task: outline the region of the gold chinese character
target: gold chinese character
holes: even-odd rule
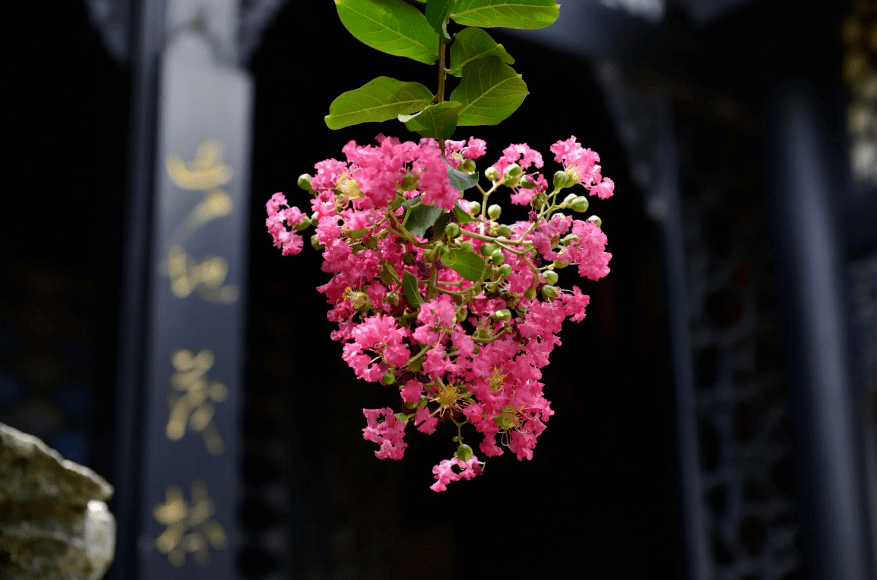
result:
[[[180,245],[172,245],[169,251],[167,261],[161,264],[160,272],[171,280],[171,291],[176,298],[182,299],[188,297],[191,293],[196,291],[201,297],[209,302],[217,304],[230,304],[236,301],[240,292],[235,284],[225,284],[229,269],[228,262],[224,258],[211,255],[206,256],[202,262],[196,262]]]
[[[220,187],[227,184],[233,177],[233,169],[223,161],[222,142],[218,139],[212,137],[204,140],[198,147],[193,161],[187,162],[177,153],[168,154],[165,161],[167,172],[172,182],[180,189],[202,191],[205,197],[187,217],[182,227],[182,235],[186,236],[205,223],[214,219],[228,215],[232,211],[233,204],[231,196]]]
[[[153,511],[154,518],[167,528],[156,538],[155,545],[158,551],[167,555],[171,564],[176,567],[184,566],[187,552],[193,554],[196,564],[205,568],[210,562],[209,545],[218,550],[226,549],[228,543],[226,534],[221,524],[211,519],[215,512],[215,506],[208,494],[207,487],[203,481],[197,480],[191,484],[191,504],[185,500],[179,486],[169,486],[166,490],[166,500],[156,505]]]
[[[178,441],[184,436],[188,427],[201,434],[208,451],[216,456],[224,451],[224,444],[213,422],[215,403],[224,401],[228,395],[227,387],[219,381],[209,380],[206,375],[214,363],[214,354],[209,350],[202,350],[196,355],[188,350],[177,350],[172,354],[171,361],[176,371],[171,378],[171,383],[174,390],[169,396],[170,413],[166,428],[166,436],[173,441]]]

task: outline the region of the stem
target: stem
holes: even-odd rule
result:
[[[446,48],[443,35],[440,30],[439,35],[439,46],[438,53],[439,57],[438,62],[439,74],[438,79],[437,104],[444,102],[445,85],[446,75],[445,62]]]

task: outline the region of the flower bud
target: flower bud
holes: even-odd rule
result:
[[[531,287],[526,290],[523,294],[524,298],[531,300],[536,297],[536,288],[531,286]]]
[[[298,187],[306,191],[312,192],[313,190],[311,183],[312,177],[308,174],[303,174],[298,177],[297,183]]]
[[[435,253],[433,249],[428,249],[423,252],[423,260],[429,263],[433,262],[435,259]]]
[[[546,285],[542,287],[541,295],[543,299],[550,302],[554,301],[558,297],[559,293],[559,288],[555,286],[550,285]]]
[[[535,189],[536,185],[534,182],[529,179],[526,178],[529,176],[526,176],[521,180],[520,185],[521,187],[528,190]]]
[[[511,265],[507,264],[503,264],[499,267],[498,272],[501,278],[503,278],[508,277],[511,273]]]
[[[557,282],[559,277],[557,273],[552,270],[548,270],[550,271],[545,272],[544,277],[546,284],[551,285],[555,285]]]
[[[516,178],[520,176],[522,172],[522,169],[519,164],[513,163],[507,167],[503,175],[510,178]]]
[[[556,269],[561,269],[565,268],[569,266],[569,262],[563,261],[555,261],[554,260],[553,265]]]
[[[466,308],[462,308],[457,311],[457,312],[455,316],[455,322],[462,322],[466,320],[468,316],[468,311]]]
[[[302,222],[295,225],[295,229],[298,233],[306,229],[312,225],[310,219],[306,216],[305,215]]]
[[[499,321],[506,321],[511,319],[511,313],[509,309],[502,309],[492,313],[491,317]]]
[[[460,249],[466,251],[471,252],[474,250],[473,245],[473,243],[469,240],[464,240],[460,245]]]
[[[460,234],[460,228],[458,224],[454,222],[451,222],[446,225],[445,229],[445,233],[450,240],[456,237]]]
[[[508,239],[512,234],[511,228],[506,225],[501,225],[497,227],[497,235],[502,238],[506,238],[506,240],[500,240],[503,241],[508,241]]]
[[[396,378],[393,372],[392,371],[388,371],[382,376],[382,380],[385,385],[391,385],[395,383],[395,378]]]
[[[565,208],[570,206],[574,200],[578,197],[576,194],[570,193],[564,199],[561,205],[561,207]]]
[[[469,214],[474,216],[480,214],[481,208],[481,203],[476,201],[477,202],[472,202],[470,203]]]
[[[392,200],[388,202],[388,206],[390,209],[395,210],[402,206],[405,201],[405,198],[401,196],[398,196]]]
[[[560,170],[555,173],[553,180],[553,184],[555,189],[562,189],[572,187],[575,183],[574,179],[565,171]]]
[[[311,246],[316,250],[320,250],[324,249],[325,246],[320,243],[316,234],[314,234],[311,238]]]
[[[476,165],[474,161],[470,159],[466,159],[460,162],[458,169],[460,171],[469,174],[473,174],[476,169]]]
[[[589,206],[589,202],[587,198],[583,196],[577,196],[574,201],[570,205],[571,209],[576,212],[581,213],[586,212]]]
[[[403,191],[411,191],[417,188],[418,184],[418,176],[413,174],[409,172],[404,177],[401,182],[399,187]]]
[[[496,249],[497,249],[495,245],[490,243],[484,243],[480,248],[480,252],[482,256],[487,257],[491,256]]]
[[[598,216],[594,215],[592,215],[586,220],[595,224],[598,228],[602,226],[602,221]]]
[[[490,259],[491,263],[498,266],[504,263],[505,257],[501,250],[497,249],[491,254]]]
[[[465,444],[461,444],[458,448],[456,452],[456,457],[461,461],[465,462],[470,460],[473,456],[473,451],[471,447]]]
[[[392,306],[395,306],[399,304],[400,297],[397,292],[389,292],[384,300],[384,301]]]
[[[489,181],[494,182],[499,178],[499,172],[495,167],[491,166],[484,171],[484,175]]]
[[[492,220],[496,220],[500,217],[502,210],[501,206],[497,204],[493,204],[488,207],[488,215]]]

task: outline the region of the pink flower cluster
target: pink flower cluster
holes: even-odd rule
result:
[[[362,410],[367,420],[364,438],[380,445],[377,458],[402,459],[407,444],[402,440],[409,421],[422,433],[434,433],[440,422],[454,423],[460,448],[454,457],[433,467],[435,491],[445,491],[447,483],[481,474],[484,465],[463,442],[462,425],[472,424],[481,437],[478,448],[483,456],[499,456],[505,446],[520,459],[532,459],[536,441],[554,412],[543,395],[542,370],[560,340],[558,334],[566,317],[581,322],[590,299],[577,286],[560,291],[554,269],[573,263],[581,276],[596,280],[608,274],[611,254],[605,252],[606,236],[596,224],[560,213],[568,206],[559,202],[541,173],[524,174],[514,184],[513,202],[533,205],[529,220],[503,225],[478,210],[449,182],[448,167],[458,168],[485,155],[486,145],[482,140],[446,141],[442,146],[431,138],[409,143],[380,135],[376,146],[360,146],[351,141],[343,149],[347,161],[329,159],[316,164],[317,174],[310,179],[312,217],[305,216],[278,192],[268,203],[268,231],[284,255],[299,253],[304,241],[296,231],[309,224],[317,226],[312,243],[323,251],[323,269],[332,279],[318,287],[330,304],[329,319],[339,325],[330,337],[343,343],[342,358],[360,379],[398,388],[402,411],[394,414],[392,408]],[[570,138],[551,147],[566,171],[574,171],[577,181],[601,198],[612,195],[613,182],[600,176],[599,157]],[[417,204],[441,208],[450,214],[444,234],[438,234],[431,228],[417,236],[406,229],[406,214]],[[542,155],[524,144],[510,146],[493,166],[501,177],[482,199],[494,194],[505,171],[515,162],[524,170],[543,167]],[[456,267],[451,255],[484,265],[480,280]]]

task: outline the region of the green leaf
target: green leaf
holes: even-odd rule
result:
[[[458,201],[453,209],[454,215],[459,223],[463,224],[478,221],[462,209]]]
[[[439,207],[428,205],[418,205],[415,207],[410,207],[420,201],[420,197],[409,199],[406,203],[409,207],[404,218],[403,223],[408,232],[421,237],[425,236],[425,232],[429,227],[433,226],[444,210]]]
[[[420,83],[399,81],[388,77],[381,76],[371,81],[362,87],[342,94],[331,103],[329,115],[324,118],[329,129],[338,129],[359,123],[384,121],[395,118],[399,115],[413,112],[423,108],[431,102],[432,95],[428,89]]]
[[[434,105],[429,105],[421,111],[410,115],[399,115],[398,118],[409,130],[427,138],[432,138],[442,141],[450,138],[456,129],[458,114],[463,104],[453,101],[448,101]]]
[[[458,126],[473,125],[495,125],[510,116],[521,104],[529,92],[521,76],[497,57],[489,56],[468,63],[463,69],[461,84],[451,93],[451,99],[464,103],[458,118]]]
[[[393,265],[386,261],[382,260],[383,263],[381,273],[380,271],[379,279],[387,285],[399,283],[398,275]]]
[[[471,175],[460,171],[454,168],[448,163],[448,175],[451,185],[462,192],[477,185],[478,181],[478,173]]]
[[[430,65],[434,64],[438,57],[437,51],[439,42],[438,34],[424,15],[416,8],[407,4],[401,0],[335,0],[339,16],[345,27],[359,40],[375,49],[394,55],[406,57]]]
[[[497,57],[506,64],[514,64],[514,59],[501,44],[496,43],[487,32],[479,28],[473,27],[467,27],[457,34],[450,50],[450,56],[451,68],[449,73],[456,76],[460,76],[464,66],[472,61],[489,56]]]
[[[475,282],[481,280],[486,267],[485,261],[477,254],[471,251],[460,249],[451,249],[441,256],[441,261],[448,267],[452,269],[466,279]]]
[[[459,0],[450,17],[459,24],[483,27],[501,27],[527,29],[539,29],[550,25],[557,19],[559,12],[559,7],[554,0]]]
[[[449,16],[454,6],[456,0],[427,0],[425,14],[428,21],[436,32],[441,32],[441,28]]]
[[[405,271],[403,275],[402,284],[403,293],[411,306],[414,308],[419,308],[423,301],[418,289],[417,279],[414,275],[407,271]]]

